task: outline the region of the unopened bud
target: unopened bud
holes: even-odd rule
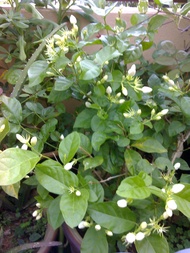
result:
[[[109,85],[106,90],[106,92],[109,96],[112,92],[112,89]]]
[[[134,63],[128,71],[128,75],[133,77],[136,73],[136,66]]]
[[[35,146],[37,142],[37,138],[38,137],[34,136],[32,137],[30,142],[32,146]]]
[[[101,226],[98,224],[96,225],[95,226],[95,230],[97,231],[101,230]]]

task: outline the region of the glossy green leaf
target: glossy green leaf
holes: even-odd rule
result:
[[[82,220],[84,217],[85,216],[88,204],[89,192],[85,189],[80,189],[81,194],[80,196],[76,196],[75,192],[71,193],[67,191],[66,193],[61,196],[60,207],[62,214],[66,223],[72,228],[76,227]]]
[[[58,228],[63,224],[64,220],[62,214],[60,210],[60,204],[61,196],[59,196],[57,197],[51,201],[50,205],[48,207],[47,212],[47,216],[49,224],[53,227],[54,230]]]
[[[96,114],[96,110],[94,110],[86,108],[87,109],[85,109],[77,115],[74,125],[74,128],[90,128],[91,124],[91,120],[94,115]]]
[[[109,137],[105,134],[101,132],[95,132],[94,134],[93,132],[92,138],[92,142],[91,140],[92,144],[92,146],[97,152],[100,148],[100,147]]]
[[[150,31],[154,31],[156,30],[163,25],[163,23],[167,20],[167,16],[156,14],[158,15],[153,16],[150,20],[148,24],[148,28]]]
[[[172,162],[167,158],[165,157],[158,157],[157,159],[156,157],[155,163],[156,167],[160,169],[161,170],[165,171],[166,169],[166,168],[171,171],[174,169],[173,166]]]
[[[103,65],[106,61],[110,61],[112,59],[121,55],[118,50],[117,50],[113,47],[107,46],[105,47],[96,53],[96,57],[95,60],[98,64]]]
[[[118,234],[123,233],[130,230],[135,226],[135,222],[136,220],[135,215],[128,207],[124,208],[122,208],[118,207],[116,203],[112,202],[106,202],[102,203],[96,203],[92,205],[88,208],[88,212],[94,221],[104,227],[110,230],[114,233]]]
[[[31,151],[21,149],[17,148],[10,148],[0,153],[0,185],[3,186],[15,184],[25,177],[30,171],[32,171],[40,159],[39,155]]]
[[[136,151],[131,149],[126,149],[126,151],[124,153],[125,162],[128,169],[131,174],[134,175],[135,170],[138,162],[140,162],[142,159],[141,155]]]
[[[186,127],[185,126],[182,122],[179,121],[175,121],[175,120],[171,122],[168,128],[168,130],[169,136],[173,136],[177,135],[185,130]]]
[[[81,73],[79,77],[80,79],[85,80],[90,80],[95,78],[99,76],[101,72],[101,70],[100,66],[96,65],[94,61],[88,60],[82,60],[81,62],[80,60]]]
[[[47,62],[42,60],[37,60],[39,61],[35,61],[31,66],[28,71],[29,82],[29,86],[32,87],[41,83],[45,77],[46,76],[46,72],[48,68],[48,64]]]
[[[170,252],[169,247],[167,241],[164,236],[161,236],[156,234],[152,234],[142,239],[144,240],[139,241],[135,241],[135,245],[138,253],[143,253],[147,252],[148,253],[168,253]]]
[[[96,157],[88,158],[84,159],[83,162],[84,168],[85,170],[95,168],[99,166],[103,163],[103,157],[101,156],[94,156]]]
[[[181,109],[184,116],[188,118],[190,117],[190,112],[189,107],[190,101],[190,97],[184,97],[186,96],[182,97],[181,97],[179,106],[180,106]]]
[[[97,231],[93,228],[95,227],[90,227],[86,232],[84,237],[82,241],[80,252],[83,253],[89,253],[89,249],[90,249],[90,253],[108,253],[108,244],[105,231],[103,230]]]
[[[9,122],[10,122],[17,124],[21,124],[20,123],[22,119],[22,108],[20,102],[15,98],[11,98],[4,95],[0,96],[0,102],[2,103],[1,106],[1,110],[3,114],[3,116],[9,120]]]
[[[72,132],[72,133],[66,136],[61,142],[59,146],[58,153],[59,153],[59,157],[63,163],[64,164],[65,164],[71,161],[77,152],[80,146],[80,137],[78,133],[76,132]]]
[[[68,89],[72,86],[73,82],[65,77],[63,76],[58,76],[60,77],[56,78],[55,82],[54,86],[55,84],[55,90],[58,91],[64,91]]]
[[[11,185],[3,186],[2,187],[3,191],[10,196],[18,199],[18,195],[20,187],[20,182],[18,182],[16,183]]]
[[[50,192],[57,194],[63,194],[65,191],[69,191],[69,187],[71,186],[76,187],[78,186],[78,179],[76,175],[70,171],[65,170],[61,164],[55,161],[52,160],[48,160],[37,166],[35,171],[38,182],[46,189]]]
[[[85,179],[89,187],[89,202],[103,202],[104,198],[104,189],[100,182],[93,177],[94,176],[86,176]]]
[[[164,153],[168,151],[155,139],[151,137],[145,137],[137,141],[135,141],[132,145],[132,146],[137,148],[138,149],[148,153]]]
[[[3,117],[0,117],[0,143],[2,141],[9,131],[10,129],[9,124],[7,119]]]
[[[150,193],[150,191],[147,185],[146,184],[144,179],[139,176],[133,176],[123,179],[117,190],[117,194],[122,197],[126,198],[137,199],[143,199],[149,197]]]

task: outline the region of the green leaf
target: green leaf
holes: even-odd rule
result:
[[[48,160],[37,166],[35,171],[38,182],[46,189],[50,192],[57,194],[62,194],[66,191],[69,191],[69,187],[71,186],[76,187],[78,186],[78,179],[76,175],[70,171],[66,171],[61,164],[55,161],[51,160]]]
[[[96,110],[94,110],[86,108],[87,109],[85,109],[77,115],[74,125],[74,128],[86,128],[84,129],[90,128],[91,124],[91,120],[94,115],[96,114]]]
[[[164,193],[160,188],[150,185],[152,186],[149,186],[149,188],[150,192],[158,197],[163,200],[166,201],[167,195],[168,194]]]
[[[182,97],[180,100],[180,104],[179,105],[181,109],[184,116],[188,118],[190,117],[190,112],[189,107],[190,101],[190,97]]]
[[[90,227],[85,234],[85,235],[82,241],[80,252],[83,253],[89,253],[89,249],[90,249],[90,253],[107,253],[108,251],[108,244],[105,231],[103,230],[97,231],[93,228],[95,227]]]
[[[15,184],[25,177],[36,165],[39,162],[40,158],[37,154],[31,151],[21,149],[17,148],[10,148],[0,153],[0,185],[3,186]]]
[[[3,117],[0,117],[0,143],[2,141],[9,131],[10,130],[9,123],[7,119]]]
[[[139,241],[135,241],[135,245],[138,253],[146,253],[144,252],[151,253],[169,253],[169,247],[167,241],[164,236],[160,236],[156,234],[152,234],[142,239],[144,240]]]
[[[109,137],[105,134],[102,132],[95,132],[94,134],[93,132],[92,139],[91,143],[92,141],[92,147],[95,149],[93,150],[99,151],[100,147]]]
[[[118,188],[117,193],[120,196],[126,198],[138,199],[142,199],[146,198],[150,196],[150,191],[143,178],[142,178],[138,176],[133,176],[131,177],[125,178],[121,183]]]
[[[177,205],[178,210],[182,212],[186,217],[190,218],[190,184],[185,184],[184,182],[185,187],[182,191],[176,194],[173,194],[172,198],[174,199]]]
[[[112,202],[106,202],[102,203],[97,203],[93,204],[88,208],[88,212],[89,214],[96,223],[99,224],[105,228],[110,230],[114,233],[118,234],[123,233],[132,229],[135,225],[135,223],[136,219],[134,214],[128,207],[126,208],[122,208],[118,207],[116,203]]]
[[[168,151],[155,139],[151,137],[145,137],[143,138],[139,140],[138,140],[132,144],[132,146],[138,148],[138,149],[148,153],[164,153]]]
[[[66,136],[61,142],[59,146],[58,152],[60,160],[65,164],[71,161],[77,152],[80,146],[80,137],[78,133],[76,132],[72,132],[72,133]]]
[[[99,76],[101,72],[101,70],[100,66],[97,66],[94,61],[88,60],[83,60],[79,63],[81,68],[81,72],[82,71],[79,77],[80,79],[85,80],[91,80]]]
[[[10,196],[18,199],[18,195],[20,187],[20,182],[18,182],[12,185],[2,186],[3,191]]]
[[[60,210],[60,204],[61,196],[59,196],[57,197],[51,201],[50,205],[48,207],[47,212],[48,222],[50,223],[54,230],[58,228],[63,224],[64,220],[62,214]]]
[[[118,50],[117,50],[113,47],[107,46],[105,47],[96,53],[96,57],[95,60],[98,64],[103,65],[106,61],[110,61],[112,59],[121,55]]]
[[[142,133],[144,129],[144,125],[140,122],[134,122],[130,127],[130,134],[132,134],[133,135]]]
[[[156,30],[161,26],[162,26],[165,21],[166,21],[167,17],[168,16],[165,16],[157,14],[158,15],[153,16],[150,20],[148,24],[148,30],[156,32],[154,31]]]
[[[135,170],[137,163],[141,161],[142,159],[141,155],[137,152],[131,149],[126,149],[124,153],[125,162],[128,169],[131,174],[134,175]]]
[[[172,162],[167,158],[163,157],[158,157],[157,159],[156,157],[155,163],[156,167],[160,169],[161,170],[166,170],[166,166],[168,169],[168,170],[172,171],[174,169],[173,166]]]
[[[89,198],[89,202],[103,202],[104,200],[104,189],[99,181],[97,180],[92,176],[89,176],[89,175],[85,177],[85,179],[89,187],[90,192],[88,193],[90,194]]]
[[[185,3],[182,7],[181,6],[180,13],[183,17],[184,16],[190,11],[190,2]]]
[[[99,166],[103,163],[103,157],[101,156],[94,156],[96,157],[88,158],[84,159],[83,162],[84,168],[85,170],[95,168]]]
[[[82,220],[84,217],[85,216],[88,204],[89,192],[85,189],[80,189],[81,194],[80,196],[76,196],[75,192],[71,193],[67,192],[61,196],[60,207],[62,214],[66,223],[72,228],[76,227]]]
[[[22,121],[22,108],[20,102],[15,98],[10,98],[4,95],[0,96],[0,102],[2,102],[1,106],[1,110],[3,114],[3,116],[9,120],[9,121],[13,123],[18,124]]]
[[[64,91],[68,89],[72,86],[73,82],[65,77],[63,76],[58,76],[60,77],[56,78],[55,83],[55,90],[58,91]]]
[[[184,124],[183,124],[179,121],[175,121],[175,120],[171,122],[168,128],[168,132],[170,137],[177,135],[185,130],[185,128],[186,128]]]
[[[37,60],[39,61],[35,61],[30,67],[28,71],[29,82],[29,86],[32,87],[41,83],[45,77],[46,76],[46,72],[48,68],[48,64],[47,62],[42,60]]]

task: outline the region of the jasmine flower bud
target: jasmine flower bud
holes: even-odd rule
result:
[[[40,203],[36,203],[36,205],[39,209],[41,206],[41,204]]]
[[[77,21],[76,18],[72,15],[70,17],[70,23],[74,25],[78,22]]]
[[[167,213],[168,217],[172,217],[173,213],[173,211],[171,209],[167,208],[166,209],[166,215]]]
[[[169,110],[168,109],[164,109],[158,114],[162,115],[162,116],[167,114]]]
[[[35,136],[33,137],[32,137],[30,142],[32,146],[35,146],[37,142],[37,137]]]
[[[36,220],[37,220],[41,219],[42,215],[42,213],[40,213],[36,216]]]
[[[140,224],[141,229],[143,229],[143,230],[147,228],[147,221],[146,223],[145,221]]]
[[[39,210],[35,210],[32,214],[33,217],[35,217],[39,214]]]
[[[180,184],[175,184],[173,185],[171,190],[172,190],[173,193],[177,193],[181,192],[184,188],[185,186],[184,185],[179,183]]]
[[[167,201],[166,205],[167,207],[168,208],[172,210],[176,210],[177,209],[177,205],[175,201],[176,200],[170,199],[172,200]]]
[[[128,94],[128,90],[124,87],[122,87],[122,92],[124,96],[127,96]]]
[[[139,241],[143,240],[145,236],[146,235],[142,232],[138,232],[135,236],[135,239]]]
[[[106,90],[106,92],[109,96],[112,92],[112,89],[109,85]]]
[[[120,92],[116,94],[117,95],[115,96],[119,98],[121,96],[121,92]]]
[[[137,112],[138,115],[141,115],[142,112],[141,109],[138,109]]]
[[[177,170],[180,168],[181,164],[179,162],[174,165],[174,169]]]
[[[163,214],[163,218],[166,219],[169,217],[167,212],[165,211]]]
[[[103,77],[103,81],[107,81],[108,77],[108,75],[106,75]]]
[[[91,107],[91,103],[87,101],[86,103],[85,101],[85,105],[88,109],[89,108]]]
[[[106,234],[109,236],[113,236],[113,232],[108,230],[107,229]]]
[[[75,196],[81,196],[81,193],[78,189],[75,194],[77,195]]]
[[[121,208],[125,208],[127,205],[127,201],[125,199],[121,199],[117,201],[117,205]]]
[[[27,144],[23,144],[21,147],[21,149],[25,150],[29,149],[28,148]]]
[[[78,226],[79,229],[83,229],[87,227],[90,227],[90,223],[89,223],[85,221],[81,221]]]
[[[123,104],[125,101],[125,99],[120,99],[119,102],[121,104]]]
[[[136,66],[134,63],[128,71],[128,75],[132,77],[136,74]]]
[[[171,86],[174,86],[175,84],[173,80],[169,79],[168,82]]]
[[[141,88],[141,91],[146,94],[147,93],[148,93],[152,92],[152,88],[148,87],[149,86],[145,86]]]
[[[64,139],[64,135],[62,133],[60,136],[61,141],[62,140]]]
[[[101,226],[98,224],[96,225],[95,226],[95,230],[97,231],[101,230]]]
[[[126,238],[126,242],[131,243],[133,243],[135,241],[136,237],[134,233],[131,232],[127,234],[125,240]]]
[[[74,163],[74,161],[67,163],[64,167],[65,170],[70,170],[72,167]]]

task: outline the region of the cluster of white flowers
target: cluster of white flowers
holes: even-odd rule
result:
[[[36,206],[40,209],[35,210],[32,214],[32,216],[36,218],[36,220],[37,220],[41,219],[42,215],[42,209],[39,208],[41,208],[41,204],[39,203],[36,204]]]
[[[131,232],[127,234],[125,238],[125,242],[128,243],[134,243],[136,240],[139,241],[143,240],[145,237],[145,233],[143,232],[137,232],[136,234],[132,232]]]
[[[151,114],[151,120],[160,120],[162,116],[166,115],[167,114],[169,110],[168,109],[164,109],[157,113],[156,113],[155,109],[152,109]]]
[[[23,144],[21,148],[22,149],[27,150],[29,146],[30,147],[35,146],[37,142],[37,137],[35,136],[34,135],[31,139],[30,136],[23,137],[22,135],[18,134],[16,134],[16,138]]]

